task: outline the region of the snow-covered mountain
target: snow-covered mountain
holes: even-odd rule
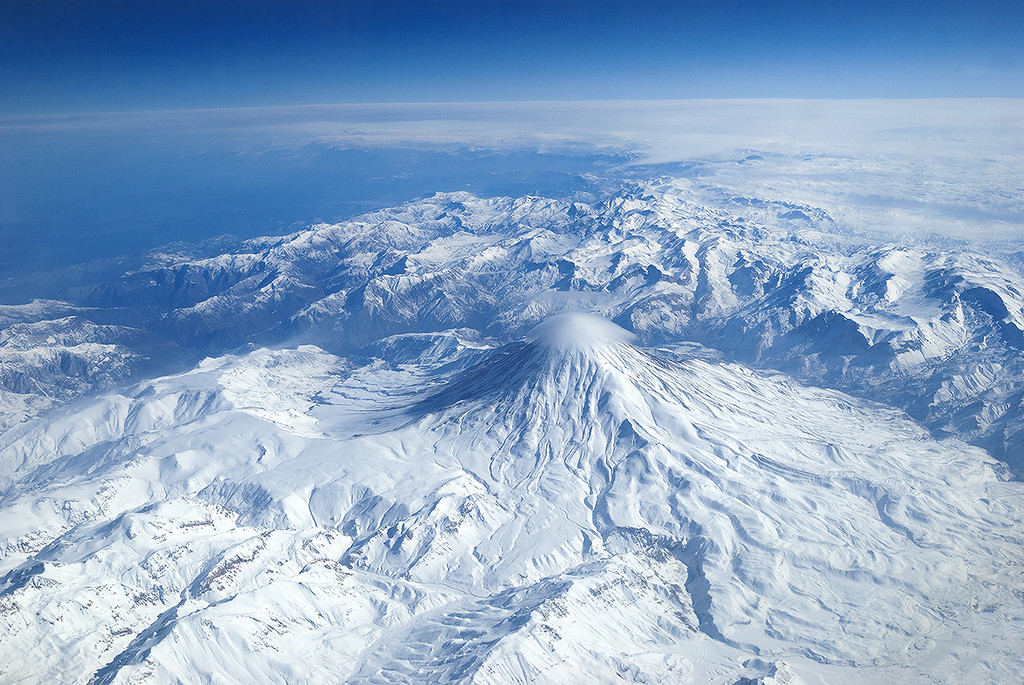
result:
[[[819,208],[737,197],[709,201],[678,180],[657,180],[562,200],[441,194],[337,225],[320,225],[213,258],[168,260],[97,287],[71,303],[41,302],[0,310],[6,432],[0,434],[0,638],[0,679],[12,682],[718,682],[722,683],[1011,682],[1024,672],[1023,488],[1006,467],[1020,471],[1024,277],[1006,261],[939,242],[890,243],[846,232]]]
[[[175,366],[191,358],[191,354],[163,338],[147,331],[111,323],[98,323],[89,318],[104,322],[110,313],[79,309],[62,302],[35,301],[24,306],[0,306],[0,431],[30,416],[97,389],[118,385],[131,378]]]
[[[8,433],[3,443],[5,653],[32,656],[6,661],[4,678],[103,682],[235,680],[240,666],[256,680],[559,682],[584,676],[603,681],[733,682],[743,677],[897,682],[910,674],[998,683],[1018,670],[1022,489],[998,479],[992,459],[958,442],[936,442],[898,413],[736,366],[635,348],[627,332],[604,320],[577,315],[549,318],[526,340],[494,347],[463,343],[452,333],[449,361],[357,367],[312,347],[210,359],[191,372],[142,384],[131,395],[113,394]],[[985,657],[959,660],[963,650]]]
[[[612,187],[605,196],[557,200],[534,197],[483,199],[460,193],[442,194],[337,225],[319,225],[285,238],[250,241],[242,251],[205,259],[164,262],[100,286],[80,299],[87,319],[116,312],[116,323],[144,330],[198,354],[218,354],[245,344],[312,343],[345,356],[390,335],[467,327],[505,340],[521,334],[550,314],[569,309],[598,312],[637,334],[645,345],[694,340],[743,363],[781,370],[808,381],[902,408],[939,435],[956,436],[980,445],[1021,473],[1024,323],[1024,282],[1019,269],[993,256],[935,241],[891,243],[843,232],[821,209],[749,198],[702,198],[681,181],[667,179]],[[8,391],[39,394],[29,383],[7,384]]]

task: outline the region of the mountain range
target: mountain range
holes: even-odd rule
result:
[[[167,252],[117,279],[68,291],[65,298],[0,307],[0,640],[7,655],[0,678],[10,682],[719,682],[724,683],[1011,682],[1024,670],[1023,490],[1024,287],[1017,256],[930,237],[899,241],[846,229],[820,207],[738,196],[708,198],[676,178],[611,183],[567,197],[485,197],[445,192],[338,224],[317,224],[292,235],[243,241],[216,257]]]

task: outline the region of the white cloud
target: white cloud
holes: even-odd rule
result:
[[[825,207],[856,227],[893,230],[928,230],[968,237],[1023,237],[1024,229],[1021,202],[1024,191],[1024,99],[921,100],[723,100],[396,104],[353,104],[242,109],[173,111],[10,118],[0,121],[0,136],[22,133],[135,132],[148,135],[183,134],[232,146],[238,153],[297,148],[314,143],[337,147],[401,147],[613,151],[635,154],[637,163],[670,163],[697,159],[703,161],[701,181],[730,192],[812,203]],[[764,159],[737,165],[745,151],[758,151]]]

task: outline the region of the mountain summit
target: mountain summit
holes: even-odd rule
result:
[[[551,316],[532,329],[526,339],[536,344],[555,350],[568,352],[593,350],[611,344],[632,342],[636,340],[636,335],[601,317],[579,311]]]

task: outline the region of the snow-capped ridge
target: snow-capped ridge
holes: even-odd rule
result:
[[[702,196],[688,183],[661,178],[609,182],[600,194],[569,198],[479,197],[463,192],[438,194],[334,224],[320,224],[286,237],[248,241],[233,254],[156,263],[98,288],[82,301],[119,313],[116,319],[182,346],[189,354],[216,356],[245,344],[314,343],[335,354],[354,355],[392,336],[472,329],[495,345],[515,339],[549,315],[569,310],[597,311],[637,334],[643,345],[694,341],[744,363],[785,371],[814,384],[831,387],[907,410],[937,434],[958,436],[988,449],[1023,475],[1024,422],[1019,421],[1024,320],[1024,283],[1014,267],[977,253],[935,245],[880,244],[851,234],[816,208],[757,198]],[[9,368],[0,360],[0,379],[12,392],[0,397],[0,427],[30,412],[104,386],[139,366],[123,332],[116,332],[117,354],[69,352],[57,359],[38,341],[23,350],[0,338],[0,352],[11,356]],[[978,348],[986,365],[999,372],[994,387],[935,406],[921,400],[969,375]],[[0,312],[0,319],[25,321],[75,314],[75,307],[52,304]],[[400,358],[412,362],[425,340],[393,340],[379,356],[388,358],[402,342]],[[54,382],[37,386],[19,371],[34,363]],[[557,345],[593,345],[571,327],[564,328]],[[429,352],[439,360],[447,344],[466,346],[452,339]],[[82,370],[112,368],[96,381]],[[101,342],[102,331],[88,333],[88,343]],[[81,309],[86,319],[100,309]]]

